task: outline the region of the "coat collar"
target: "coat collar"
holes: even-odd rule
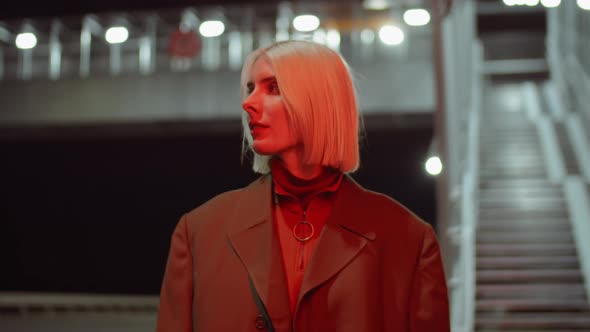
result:
[[[272,214],[272,196],[271,189],[272,177],[269,175],[264,175],[243,189],[241,196],[236,204],[229,230],[230,235],[245,231],[262,223],[271,222]],[[364,209],[350,209],[350,205],[363,206],[362,199],[366,190],[348,175],[344,174],[341,185],[334,203],[331,214],[327,222],[337,225],[349,231],[369,240],[374,240],[376,236],[364,220]],[[345,211],[345,215],[341,214]]]
[[[282,261],[280,244],[272,223],[271,186],[272,179],[269,174],[257,180],[244,189],[235,207],[228,234],[229,242],[247,270],[277,330],[283,327],[288,328],[292,318],[289,307],[288,294],[285,274]],[[376,234],[367,223],[362,208],[351,209],[350,206],[363,206],[364,189],[346,174],[343,179],[328,220],[323,228],[305,273],[296,307],[297,308],[307,293],[335,275],[351,261],[368,243],[376,238]]]

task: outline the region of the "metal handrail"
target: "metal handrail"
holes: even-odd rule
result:
[[[481,102],[481,61],[482,47],[480,41],[474,41],[472,46],[473,54],[473,69],[472,74],[473,84],[471,90],[472,97],[467,125],[467,150],[461,187],[460,205],[460,223],[455,229],[456,243],[459,247],[459,254],[458,267],[453,278],[455,282],[452,291],[460,294],[460,298],[454,299],[462,304],[459,309],[455,305],[455,310],[461,310],[460,322],[454,322],[453,331],[461,331],[468,332],[473,331],[474,325],[476,282],[475,278],[476,272],[476,247],[475,243],[479,209],[479,155],[480,145],[479,141]]]
[[[13,312],[18,314],[45,313],[64,313],[99,312],[103,313],[112,312],[122,313],[129,312],[139,313],[137,312],[152,313],[157,312],[159,300],[158,296],[148,295],[129,295],[81,294],[22,292],[0,292],[0,312]]]
[[[437,186],[439,203],[438,208],[439,228],[443,233],[441,244],[446,248],[446,267],[449,274],[449,286],[451,302],[452,328],[454,332],[473,332],[475,311],[475,231],[477,224],[479,200],[478,194],[479,182],[479,130],[481,102],[482,46],[478,40],[473,40],[475,31],[468,31],[473,13],[473,4],[465,1],[455,1],[455,12],[433,19],[433,45],[436,76],[437,106],[435,133],[438,144],[439,154],[449,167],[453,168],[452,172],[458,171],[459,177],[447,172]],[[464,55],[471,50],[471,64],[457,63],[456,55],[460,53]],[[449,154],[448,148],[455,149],[457,142],[461,142],[461,151]],[[455,122],[466,120],[467,128],[464,132]],[[447,131],[448,121],[453,121],[458,130]],[[461,34],[454,28],[459,25],[465,27]],[[461,139],[455,137],[450,135],[460,135]],[[454,144],[447,146],[447,141]],[[437,6],[433,5],[437,13]]]
[[[465,312],[464,325],[466,331],[472,331],[474,326],[476,283],[475,277],[476,271],[476,254],[475,235],[478,221],[479,205],[479,158],[480,144],[479,140],[480,124],[481,100],[482,91],[481,86],[482,47],[480,41],[474,41],[472,48],[473,54],[472,73],[473,77],[471,110],[468,123],[468,148],[465,173],[463,183],[462,207],[463,233],[461,247],[462,254],[465,260],[464,269],[465,290],[464,295]]]

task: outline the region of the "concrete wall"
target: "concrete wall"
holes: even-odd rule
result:
[[[117,77],[97,76],[86,79],[66,78],[55,81],[43,79],[28,81],[0,81],[0,126],[99,123],[117,123],[168,120],[166,121],[231,118],[239,117],[241,110],[238,92],[239,86],[239,72],[226,70],[212,73],[202,72],[179,73],[163,72],[147,76],[127,75]],[[398,61],[394,59],[383,59],[370,63],[352,65],[360,91],[360,109],[365,113],[400,112],[432,112],[434,108],[434,82],[431,62],[425,57],[421,59]]]

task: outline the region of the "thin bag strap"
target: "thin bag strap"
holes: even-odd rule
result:
[[[251,291],[256,305],[259,311],[263,317],[267,324],[268,330],[270,332],[275,332],[272,322],[264,305],[258,293],[255,288],[252,280],[250,276],[248,274],[248,278]]]

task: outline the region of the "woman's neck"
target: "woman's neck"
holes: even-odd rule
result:
[[[278,160],[289,173],[298,178],[303,180],[307,180],[315,178],[322,174],[323,169],[322,165],[311,165],[303,163],[303,153],[302,149],[293,148],[287,151],[282,152],[280,155],[276,156]]]

